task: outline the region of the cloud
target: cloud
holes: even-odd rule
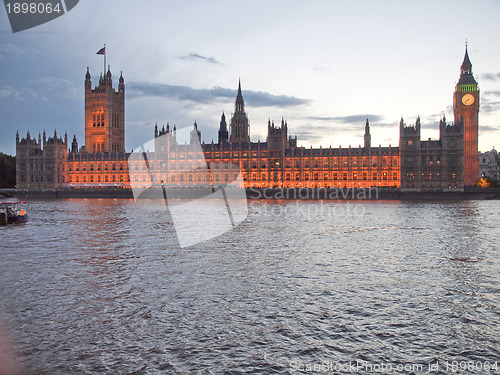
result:
[[[331,72],[331,68],[329,67],[323,67],[317,66],[319,67],[312,67],[313,71],[323,74],[326,74]]]
[[[27,52],[26,50],[16,45],[5,43],[1,44],[0,45],[0,58],[12,57],[15,58],[26,56]]]
[[[129,82],[127,86],[127,97],[130,99],[145,97],[153,97],[168,98],[199,103],[213,103],[220,100],[229,100],[234,101],[237,94],[236,90],[229,89],[216,86],[210,89],[196,89],[186,86],[171,85],[146,82]],[[255,107],[266,107],[271,106],[290,107],[308,104],[310,100],[282,95],[274,95],[266,92],[244,91],[243,96],[248,105]]]
[[[500,91],[486,91],[482,93],[484,97],[485,96],[500,96]]]
[[[483,102],[481,105],[481,107],[480,112],[484,114],[489,113],[500,111],[500,102],[496,101],[498,102]]]
[[[283,95],[274,95],[270,93],[258,91],[244,91],[243,94],[245,100],[250,106],[261,107],[275,106],[286,107],[290,107],[304,105],[309,104],[311,100],[304,99]],[[233,98],[236,96],[236,91],[234,91]]]
[[[213,57],[208,57],[200,55],[196,53],[190,53],[190,54],[183,56],[179,56],[179,59],[189,61],[198,62],[202,62],[219,65],[224,65]]]
[[[56,77],[50,76],[46,76],[30,81],[30,83],[38,84],[42,85],[44,89],[54,93],[58,96],[62,96],[62,97],[80,100],[82,99],[82,91],[80,87],[75,86],[74,82]]]
[[[383,122],[383,116],[372,114],[364,114],[362,115],[354,115],[330,117],[322,117],[314,116],[306,117],[305,120],[316,122],[328,122],[333,124],[328,129],[335,129],[335,131],[341,131],[346,132],[353,131],[358,132],[364,129],[367,118],[372,130],[383,128],[394,128],[398,126],[399,122]],[[318,127],[312,125],[315,129]]]
[[[304,130],[306,131],[301,131],[295,132],[294,131],[293,136],[297,136],[299,142],[300,141],[307,141],[311,143],[314,143],[319,141],[322,140],[325,135],[333,135],[330,133],[317,133]]]
[[[29,99],[38,100],[48,102],[47,98],[38,94],[36,91],[28,89],[20,89],[14,88],[10,86],[4,86],[0,88],[0,99],[6,99],[11,98],[17,101],[25,101]]]
[[[500,73],[485,73],[481,75],[481,79],[489,81],[495,81],[500,79]]]
[[[438,122],[434,122],[430,123],[426,122],[425,123],[421,123],[421,129],[439,129],[439,124]],[[410,123],[412,124],[407,124],[408,126],[410,125],[414,125],[414,123]],[[448,120],[447,123],[449,124]]]
[[[480,134],[486,132],[495,132],[500,130],[500,127],[498,126],[483,125],[479,125],[479,132]]]
[[[365,115],[354,115],[334,117],[314,117],[316,116],[307,117],[307,119],[315,121],[321,121],[338,122],[350,124],[354,123],[359,124],[360,123],[364,125],[367,119],[371,122],[381,121],[382,117],[378,115],[369,114]]]
[[[338,124],[331,120],[331,125],[327,125],[322,122],[325,118],[319,116],[320,122],[309,122],[297,128],[289,128],[289,134],[293,136],[297,135],[299,140],[313,142],[321,141],[328,137],[336,136],[340,134],[350,134],[356,136],[362,136],[364,133],[364,128],[366,117],[361,123],[357,123],[354,125],[351,123]],[[378,133],[378,129],[383,128],[398,128],[398,123],[378,123],[371,123],[371,135]],[[357,115],[351,116],[340,117],[340,119],[345,119],[345,121],[352,117],[357,117]],[[381,116],[373,116],[377,118]]]

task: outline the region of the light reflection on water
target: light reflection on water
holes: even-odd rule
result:
[[[457,360],[495,361],[500,357],[499,341],[500,333],[500,268],[498,242],[499,201],[434,202],[250,201],[249,217],[230,233],[201,244],[180,249],[169,217],[160,208],[127,200],[73,199],[32,201],[29,207],[30,221],[26,226],[0,227],[0,290],[3,337],[10,333],[21,367],[35,372],[90,373],[156,373],[230,372],[235,373],[296,373],[291,364],[356,361],[427,364],[432,361]]]

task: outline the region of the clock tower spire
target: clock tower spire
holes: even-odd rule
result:
[[[479,177],[478,142],[478,125],[479,103],[479,92],[478,85],[472,74],[472,65],[468,53],[466,44],[465,56],[461,68],[461,72],[459,80],[455,88],[453,104],[455,125],[463,121],[463,170],[464,186],[469,187],[474,186]]]

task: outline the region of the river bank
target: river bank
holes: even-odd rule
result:
[[[409,191],[393,188],[246,188],[247,199],[297,199],[314,200],[319,199],[342,200],[471,200],[500,199],[500,188],[470,188],[462,190]],[[32,191],[9,189],[0,189],[0,194],[6,197],[16,196],[22,198],[26,196],[33,198],[114,198],[133,199],[132,189],[118,188],[87,188],[69,189],[61,189],[38,191]],[[207,190],[191,188],[175,189],[175,197],[188,199],[199,198],[206,195]],[[140,198],[156,198],[162,194],[161,189],[147,189]]]

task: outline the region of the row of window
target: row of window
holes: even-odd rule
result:
[[[95,170],[99,171],[103,170],[106,171],[110,170],[114,171],[117,170],[117,165],[113,163],[109,169],[107,163],[104,164],[104,168],[102,169],[101,170],[101,165],[99,162],[96,169]],[[68,171],[73,171],[73,167],[75,172],[76,171],[87,171],[87,168],[85,163],[81,168],[78,164],[75,167],[71,164],[69,164]],[[94,171],[94,165],[92,164],[91,163],[88,169],[90,171]],[[120,164],[118,170],[122,171],[124,168],[123,164]]]
[[[299,174],[294,174],[286,173],[283,179],[289,181],[293,180],[297,181],[320,180],[325,181],[346,180],[398,180],[398,172],[385,172],[380,174],[376,173],[369,174],[365,173],[360,174],[356,173],[349,174],[345,172],[341,174],[320,174],[316,173],[312,174],[306,173],[302,176]],[[197,173],[189,173],[185,174],[178,174],[169,176],[168,181],[172,182],[183,181],[209,182],[211,177],[207,174]],[[269,175],[265,173],[260,174],[256,173],[252,173],[251,176],[252,181],[260,180],[267,181],[269,176],[269,180],[277,180],[281,179],[281,174],[275,173]],[[159,182],[166,181],[168,178],[155,178],[155,176],[147,175],[135,175],[134,178],[135,183],[140,181],[145,182],[150,180],[154,183],[156,179]],[[212,177],[214,181],[228,181],[232,180],[232,175],[221,173],[213,173]],[[243,175],[244,179],[247,180],[246,174]]]
[[[422,173],[421,175],[421,179],[424,180],[438,180],[442,177],[440,173]],[[416,179],[416,175],[413,173],[407,173],[406,176],[406,180],[414,181]],[[454,180],[456,179],[456,173],[450,173],[448,177],[449,179]]]
[[[88,183],[99,182],[130,182],[130,177],[127,175],[118,175],[120,176],[114,175],[105,175],[103,176],[99,175],[95,176],[91,175],[87,176],[83,175],[83,176],[76,175],[70,177],[70,182],[79,183],[85,183],[90,182]]]
[[[31,175],[29,179],[32,183],[40,182],[44,182],[44,177],[43,175],[37,176],[39,175]],[[25,183],[27,179],[25,175],[21,175],[20,177],[20,181],[21,183]],[[46,178],[46,182],[52,182],[53,180],[52,176],[47,176]]]
[[[249,154],[247,151],[242,153],[237,151],[229,152],[221,152],[205,151],[205,155],[207,159],[218,159],[241,158],[245,158],[249,157]],[[348,156],[341,156],[337,154],[332,155],[325,152],[329,149],[323,149],[323,155],[316,154],[313,149],[313,155],[302,155],[299,153],[297,153],[292,157],[297,158],[321,158],[319,159],[328,158],[333,158],[346,157],[353,158],[368,157],[365,155],[358,155],[354,153]],[[250,157],[257,158],[263,158],[268,157],[269,153],[268,149],[264,149],[259,152],[251,152]],[[372,158],[383,157],[392,157],[384,152],[384,155],[376,154],[372,153],[371,156]],[[186,154],[182,152],[178,152],[178,154]],[[393,154],[394,158],[399,156]],[[289,157],[292,155],[287,155],[285,156]],[[164,151],[164,148],[161,149]]]
[[[381,164],[374,162],[371,165],[363,164],[358,165],[357,161],[351,164],[346,161],[342,165],[335,162],[332,165],[327,162],[320,164],[318,163],[310,164],[306,162],[302,164],[298,162],[294,164],[287,162],[283,165],[285,169],[292,169],[292,167],[298,170],[301,169],[307,169],[312,168],[316,169],[321,168],[327,169],[352,168],[376,168],[380,167],[385,168],[398,167],[398,163],[394,160],[391,164],[391,161],[384,160]],[[157,169],[181,170],[188,169],[192,169],[201,164],[199,162],[177,162],[179,163],[172,162],[168,163],[161,161],[159,162],[149,162],[150,168]],[[143,169],[144,170],[148,168],[144,162],[139,161],[130,163],[130,169],[135,170]],[[264,161],[259,162],[255,161],[250,164],[252,169],[264,169],[268,167],[268,164]],[[281,169],[280,163],[278,162],[269,164],[272,169]],[[218,165],[222,164],[224,168],[229,168],[230,163],[213,163],[214,168],[218,168]],[[246,170],[249,166],[248,162],[244,161],[241,165],[242,168]]]

